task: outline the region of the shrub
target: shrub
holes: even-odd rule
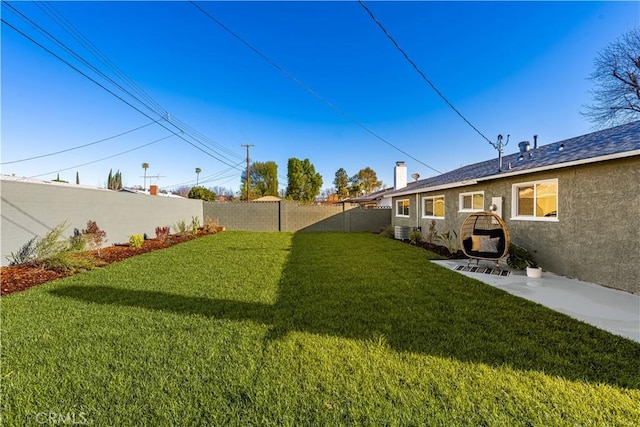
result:
[[[186,232],[187,226],[186,221],[183,219],[179,220],[178,220],[174,226],[173,225],[174,231],[178,234],[183,234]]]
[[[198,232],[200,225],[199,219],[197,216],[193,216],[192,218],[190,230],[191,234],[196,235]]]
[[[212,201],[216,199],[216,194],[210,190],[206,188],[200,186],[192,187],[188,194],[188,198],[193,199],[199,199],[207,201]]]
[[[69,239],[69,244],[72,251],[80,252],[85,250],[87,242],[84,235],[80,231],[79,229],[75,228],[73,234]]]
[[[136,248],[140,248],[143,246],[144,240],[144,236],[140,234],[136,234],[129,236],[129,243],[131,247]]]
[[[37,256],[36,247],[36,243],[37,237],[34,237],[20,247],[16,253],[11,252],[11,254],[5,258],[9,261],[9,265],[12,266],[22,264],[27,264],[32,262],[36,260]]]
[[[426,241],[431,244],[433,243],[434,239],[437,239],[438,235],[436,227],[436,222],[435,220],[431,220],[428,231],[427,232]]]
[[[390,224],[391,225],[388,225],[382,229],[381,234],[385,237],[394,239],[393,238],[395,237],[394,226]]]
[[[421,241],[422,239],[422,235],[420,231],[415,229],[410,232],[409,237],[410,244],[414,245],[418,245]]]
[[[204,231],[208,233],[212,233],[217,232],[217,227],[219,227],[219,223],[218,219],[211,219],[210,217],[206,217],[203,227]]]
[[[106,236],[106,232],[100,229],[95,221],[88,220],[87,224],[87,228],[82,230],[82,233],[85,237],[87,244],[93,249],[98,251],[98,257],[100,254],[100,249],[103,244],[107,242]]]
[[[163,227],[158,226],[155,230],[156,237],[159,241],[164,242],[166,241],[169,235],[169,231],[170,227],[167,226]]]
[[[447,230],[447,231],[437,236],[436,239],[438,241],[445,247],[446,247],[450,254],[455,254],[458,250],[458,238],[457,233],[453,230]]]
[[[78,252],[72,245],[70,239],[64,239],[62,236],[66,228],[66,222],[62,222],[42,237],[31,239],[20,248],[16,254],[12,254],[8,257],[10,265],[23,264],[28,264],[46,269],[72,271],[87,269],[93,268],[94,263],[93,259]]]

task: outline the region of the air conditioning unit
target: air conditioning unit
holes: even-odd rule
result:
[[[394,231],[394,238],[400,240],[409,240],[409,236],[411,228],[408,226],[395,226]]]

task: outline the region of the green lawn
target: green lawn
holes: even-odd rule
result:
[[[427,251],[371,234],[311,233],[258,233],[226,231],[6,297],[1,300],[2,339],[1,372],[2,425],[41,425],[43,420],[89,422],[96,426],[156,425],[444,425],[540,425],[637,425],[640,413],[640,344],[618,337],[433,264]]]

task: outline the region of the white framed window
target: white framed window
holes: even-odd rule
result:
[[[484,211],[484,191],[477,192],[459,193],[459,212],[469,212]]]
[[[409,205],[409,199],[404,199],[400,200],[396,200],[396,217],[408,217],[410,216]]]
[[[546,180],[514,184],[512,187],[512,219],[517,220],[552,221],[558,221],[558,179]]]
[[[445,217],[445,198],[443,194],[439,196],[423,197],[422,200],[422,218],[437,218],[441,219]]]

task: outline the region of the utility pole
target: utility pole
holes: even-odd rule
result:
[[[250,147],[255,146],[252,144],[241,144],[241,146],[246,147],[247,152],[246,159],[246,191],[247,201],[250,201],[250,157],[249,153]]]

